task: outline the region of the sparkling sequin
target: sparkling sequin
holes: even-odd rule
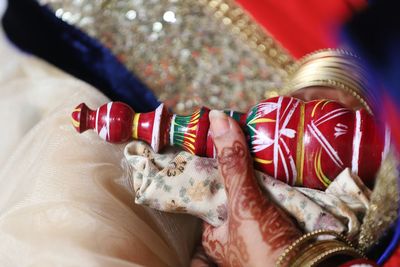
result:
[[[281,87],[287,72],[268,61],[260,52],[260,44],[252,48],[244,38],[240,38],[240,27],[230,28],[232,21],[223,15],[230,7],[226,5],[218,5],[218,12],[213,13],[197,0],[54,0],[38,0],[42,4],[47,4],[53,9],[57,17],[81,29],[107,46],[122,62],[151,88],[157,96],[176,112],[185,113],[191,111],[201,104],[219,109],[230,108],[245,111],[265,97],[267,92]],[[273,48],[269,53],[276,57],[277,50]]]
[[[399,172],[397,168],[399,166],[399,162],[394,155],[394,153],[389,153],[388,157],[383,162],[380,170],[377,175],[374,189],[371,196],[370,205],[363,222],[358,242],[359,242],[359,248],[366,251],[374,245],[381,236],[383,236],[396,220],[398,216],[399,202],[399,197],[398,182]]]
[[[137,14],[135,10],[129,10],[126,14],[126,18],[129,20],[133,20],[135,19]]]

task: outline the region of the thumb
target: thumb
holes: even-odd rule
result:
[[[228,195],[228,199],[231,199],[233,193],[238,192],[240,188],[247,179],[254,179],[253,174],[252,161],[250,161],[250,156],[243,132],[235,120],[229,117],[221,111],[213,110],[209,113],[210,125],[210,129],[217,152],[218,166],[220,174],[224,180],[226,190]]]

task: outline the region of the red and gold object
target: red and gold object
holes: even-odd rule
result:
[[[364,109],[356,110],[349,109],[336,102],[328,100],[319,100],[304,102],[295,98],[281,96],[262,101],[245,114],[233,111],[224,111],[239,122],[245,132],[257,169],[266,173],[291,185],[296,185],[320,189],[326,188],[330,183],[344,168],[348,167],[356,174],[360,176],[367,185],[373,185],[375,175],[386,152],[389,142],[389,134],[385,133],[385,128],[375,122],[374,118]],[[83,132],[88,129],[94,129],[102,139],[111,142],[125,142],[132,138],[145,141],[157,152],[167,145],[173,145],[178,146],[191,153],[201,156],[214,157],[215,151],[209,129],[208,108],[203,107],[192,114],[187,116],[172,114],[161,104],[155,111],[146,113],[136,113],[128,106],[119,102],[104,104],[95,111],[91,110],[84,104],[78,105],[72,114],[73,124],[78,132]]]

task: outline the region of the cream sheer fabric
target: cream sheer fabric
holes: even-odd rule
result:
[[[5,123],[10,122],[12,126],[2,133],[3,139],[0,178],[0,267],[49,266],[188,266],[192,251],[200,233],[199,220],[186,215],[162,213],[134,204],[134,194],[130,191],[127,180],[131,175],[131,170],[123,159],[123,145],[112,145],[100,140],[94,133],[77,134],[71,125],[69,115],[76,104],[83,101],[94,107],[108,101],[105,97],[89,86],[59,71],[36,59],[17,54],[3,43],[0,47],[0,53],[2,60],[14,58],[9,65],[0,67],[0,89],[1,101],[0,115]]]
[[[78,86],[75,81],[68,76],[57,69],[31,56],[24,54],[16,49],[7,41],[1,28],[0,29],[0,118],[3,123],[3,129],[0,133],[0,169],[23,137],[30,129],[60,103],[64,99],[69,96]],[[0,0],[0,14],[4,1]]]

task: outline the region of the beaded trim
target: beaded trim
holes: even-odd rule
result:
[[[244,41],[248,42],[251,47],[262,53],[269,62],[289,73],[295,64],[296,60],[286,51],[282,48],[283,46],[276,41],[267,31],[259,26],[251,16],[246,13],[231,0],[200,0],[199,2],[208,7],[217,19],[221,20],[223,24],[230,27],[233,33],[239,35]]]
[[[342,234],[331,230],[325,230],[321,229],[321,230],[314,231],[306,234],[302,236],[286,248],[282,254],[279,257],[276,263],[276,267],[282,267],[284,262],[287,261],[287,257],[294,251],[302,245],[308,241],[319,236],[325,235],[329,235],[333,236],[346,245],[341,247],[329,250],[320,255],[325,255],[325,257],[320,259],[320,256],[314,260],[317,263],[325,259],[329,256],[333,255],[339,251],[341,251],[345,248],[352,251],[357,253],[357,256],[364,257],[363,253],[358,251],[350,240]],[[337,249],[342,248],[342,250]]]

